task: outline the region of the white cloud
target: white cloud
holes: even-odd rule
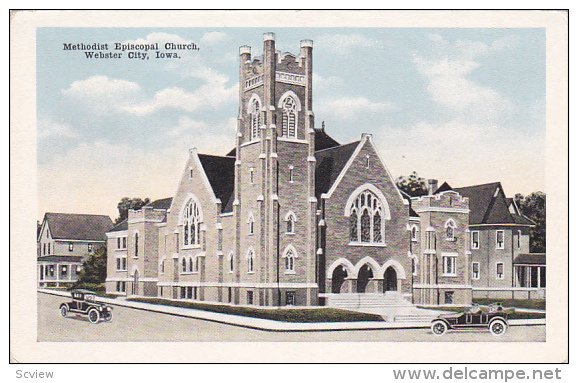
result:
[[[37,127],[37,131],[38,139],[43,140],[49,138],[73,138],[78,137],[78,133],[67,123],[59,122],[49,117],[42,117],[38,119]]]
[[[343,79],[339,77],[335,76],[328,76],[326,77],[313,72],[313,88],[317,91],[334,90],[342,85],[343,85]]]
[[[134,102],[139,95],[141,88],[139,84],[126,80],[109,78],[108,76],[96,75],[83,80],[79,80],[72,82],[68,88],[61,91],[63,95],[67,96],[77,102],[83,103],[86,106],[100,112],[107,112],[111,110],[117,109],[123,105]]]
[[[500,39],[489,44],[467,40],[459,40],[451,43],[436,33],[428,36],[436,49],[436,53],[431,57],[424,57],[420,55],[414,55],[413,61],[417,69],[427,80],[426,89],[434,101],[446,108],[446,112],[450,112],[452,118],[459,116],[472,120],[481,121],[495,120],[512,110],[513,104],[509,99],[491,87],[485,86],[473,80],[471,74],[481,66],[475,59],[498,51],[508,47],[512,42],[508,39]]]
[[[228,39],[228,35],[226,33],[222,32],[207,32],[201,37],[200,42],[201,50],[203,45],[214,45],[225,41]]]
[[[504,134],[512,128],[486,123],[468,123],[457,119],[445,122],[435,123],[422,121],[414,125],[401,128],[383,127],[377,135],[378,145],[387,164],[394,176],[406,175],[415,170],[423,177],[447,181],[453,186],[464,186],[497,181],[503,181],[508,196],[518,192],[527,193],[543,187],[545,182],[544,163],[545,158],[543,138],[539,136],[527,135],[521,141],[518,135]]]
[[[389,41],[379,39],[369,38],[359,33],[344,34],[340,34],[324,34],[315,39],[315,45],[323,49],[327,49],[337,54],[348,54],[351,50],[359,48],[381,47],[392,45]]]
[[[365,97],[342,97],[337,99],[325,100],[320,100],[316,109],[319,115],[327,114],[344,119],[350,119],[362,113],[368,113],[372,114],[376,113],[380,113],[394,109],[395,105],[388,101],[384,101],[378,102],[372,101]]]

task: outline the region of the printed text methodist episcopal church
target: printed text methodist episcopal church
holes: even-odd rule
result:
[[[130,211],[128,219],[107,233],[108,243],[107,292],[121,294],[268,306],[325,304],[340,292],[385,293],[421,304],[466,304],[471,302],[469,200],[451,189],[412,199],[401,194],[375,147],[371,134],[363,134],[359,141],[342,145],[330,137],[323,127],[315,128],[312,97],[312,40],[301,40],[300,55],[276,52],[274,34],[268,32],[264,37],[263,56],[252,58],[250,46],[240,47],[239,115],[235,149],[225,156],[204,155],[192,148],[174,196],[154,202],[137,211]]]

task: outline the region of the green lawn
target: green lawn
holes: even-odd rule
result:
[[[233,306],[207,304],[195,302],[174,301],[156,298],[129,298],[128,301],[141,302],[201,310],[212,312],[273,320],[285,322],[306,323],[335,322],[355,322],[378,321],[385,321],[380,315],[363,313],[331,308],[302,309],[294,308],[289,309],[283,308],[273,309]]]
[[[478,298],[474,298],[472,303],[476,303],[480,305],[488,305],[494,303],[499,302],[505,307],[512,307],[532,309],[545,310],[546,304],[545,300],[511,299],[494,299]]]

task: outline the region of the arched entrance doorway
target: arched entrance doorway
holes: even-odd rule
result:
[[[133,280],[131,291],[131,294],[134,295],[138,295],[138,291],[139,275],[138,270],[135,270]]]
[[[344,267],[340,265],[334,269],[332,276],[332,287],[331,292],[334,293],[340,293],[341,291],[346,278],[347,278],[348,274]]]
[[[397,273],[395,269],[391,266],[386,269],[386,270],[384,274],[384,290],[385,292],[390,291],[397,291]]]
[[[365,293],[367,288],[367,286],[370,280],[370,278],[373,278],[373,272],[371,268],[368,264],[364,264],[359,271],[357,279],[357,293]]]

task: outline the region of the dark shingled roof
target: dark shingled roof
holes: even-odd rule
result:
[[[128,230],[128,221],[129,220],[125,219],[113,227],[110,231],[111,232],[124,231]]]
[[[39,257],[38,256],[37,261],[53,262],[81,262],[82,258],[81,256],[61,256],[49,255],[51,256],[45,256]]]
[[[398,189],[401,195],[405,200],[409,202],[409,216],[412,217],[418,217],[419,219],[419,214],[415,212],[411,205],[411,196],[405,192],[401,190]]]
[[[434,194],[441,193],[441,192],[453,190],[451,186],[446,182],[444,182],[434,193]]]
[[[359,144],[359,140],[351,143],[326,149],[315,152],[316,164],[316,169],[315,192],[318,199],[322,193],[327,193],[332,186],[343,169]]]
[[[491,183],[452,189],[465,197],[469,198],[470,215],[469,224],[511,224],[515,223],[513,218],[508,209],[500,182]],[[499,190],[496,196],[494,197],[498,188]]]
[[[52,237],[56,239],[87,240],[98,241],[105,241],[107,232],[113,227],[113,223],[109,216],[101,215],[78,214],[56,213],[46,213],[44,218],[48,223]]]
[[[152,202],[145,206],[151,207],[154,209],[161,209],[166,210],[170,208],[172,201],[172,197],[168,197],[168,198],[159,199]]]
[[[326,133],[324,128],[319,129],[315,129],[315,151],[322,150],[330,148],[339,146],[341,144],[334,139]],[[236,157],[236,148],[234,148],[228,152],[226,156],[231,157]]]
[[[222,203],[221,209],[223,213],[232,212],[233,208],[233,201],[235,166],[235,157],[226,156],[228,157],[200,154],[198,156],[216,197],[220,199]]]
[[[546,265],[546,257],[545,253],[522,253],[515,257],[513,263],[516,264],[542,265]]]

